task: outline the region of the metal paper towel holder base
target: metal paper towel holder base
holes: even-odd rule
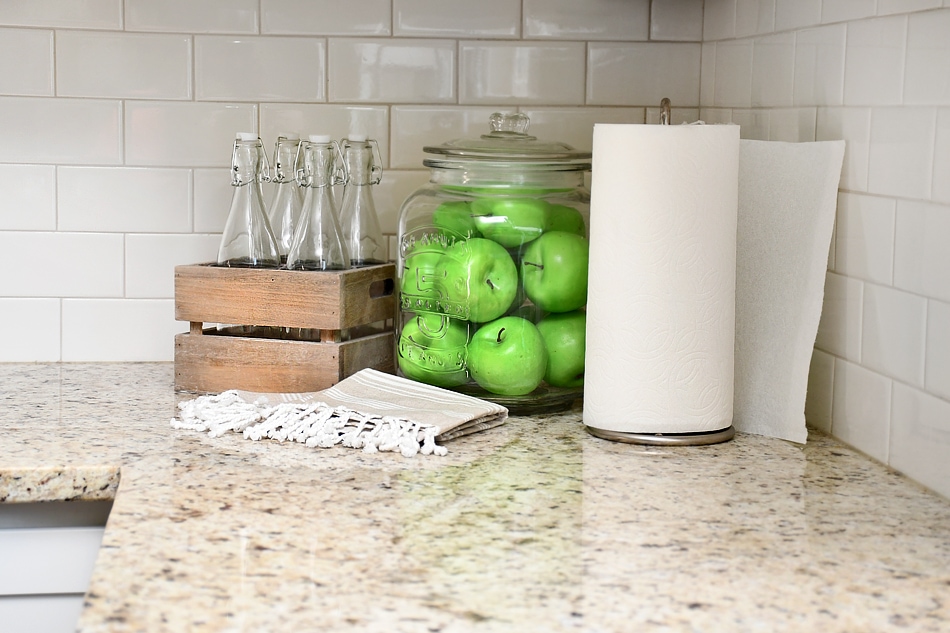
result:
[[[660,433],[636,433],[604,430],[585,425],[586,430],[592,435],[602,439],[626,443],[637,444],[671,446],[694,446],[721,443],[733,439],[735,432],[735,427],[731,425],[725,429],[707,432],[681,433],[664,434]]]

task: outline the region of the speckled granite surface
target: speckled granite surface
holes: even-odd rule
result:
[[[779,631],[950,631],[950,503],[824,436],[812,436],[806,448],[746,434],[716,447],[650,448],[611,443],[585,434],[577,412],[543,418],[512,418],[506,426],[449,443],[449,456],[406,459],[397,454],[366,455],[349,449],[314,450],[297,445],[245,441],[238,436],[215,438],[168,428],[176,403],[172,364],[0,365],[0,502],[116,497],[79,625],[82,631],[312,631],[448,632]]]

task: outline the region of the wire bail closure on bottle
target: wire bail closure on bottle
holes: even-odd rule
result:
[[[294,139],[284,136],[278,136],[275,145],[273,167],[274,165],[274,175],[271,180],[276,183],[288,182],[285,178],[285,172],[280,160],[280,148],[282,143],[297,141],[298,145],[297,151],[299,152],[299,139],[294,138]]]
[[[371,167],[370,182],[371,185],[379,184],[381,181],[383,170],[381,165],[382,161],[377,141],[374,139],[368,139],[367,142],[371,145],[373,153],[373,162]]]
[[[330,140],[325,143],[320,143],[302,140],[298,146],[294,161],[294,176],[298,185],[306,187],[313,187],[313,173],[308,170],[307,163],[302,156],[308,147],[319,144],[327,145],[331,150],[331,170],[328,182],[324,185],[316,185],[317,187],[332,186],[346,184],[348,180],[348,173],[340,145],[336,140]]]
[[[255,148],[263,162],[263,168],[259,169],[254,179],[246,181],[242,181],[240,176],[237,158],[237,154],[239,143],[246,142],[239,138],[234,141],[232,152],[232,186],[243,186],[253,182],[270,182],[270,164],[268,160],[267,155],[263,148],[263,143],[260,137],[256,137]]]

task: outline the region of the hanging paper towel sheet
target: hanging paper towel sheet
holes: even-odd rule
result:
[[[733,424],[740,430],[804,443],[806,435],[803,412],[808,368],[818,323],[844,142],[796,144],[738,140],[738,126],[660,126],[599,124],[595,126],[591,200],[591,247],[584,422],[593,428],[632,433],[682,433],[715,431]]]

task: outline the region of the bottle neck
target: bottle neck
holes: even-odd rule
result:
[[[273,182],[280,184],[294,181],[294,166],[300,144],[299,140],[286,139],[279,139],[275,150]]]
[[[303,148],[305,159],[302,179],[298,182],[304,186],[315,188],[324,188],[333,184],[334,168],[334,153],[330,144],[314,143],[306,143]]]
[[[259,141],[236,141],[234,147],[232,158],[232,186],[242,186],[252,183],[258,183],[265,179],[262,169],[262,148]]]
[[[361,186],[377,184],[381,173],[381,168],[374,153],[374,147],[375,141],[358,141],[344,140],[343,145],[344,162],[346,167],[348,186]]]

